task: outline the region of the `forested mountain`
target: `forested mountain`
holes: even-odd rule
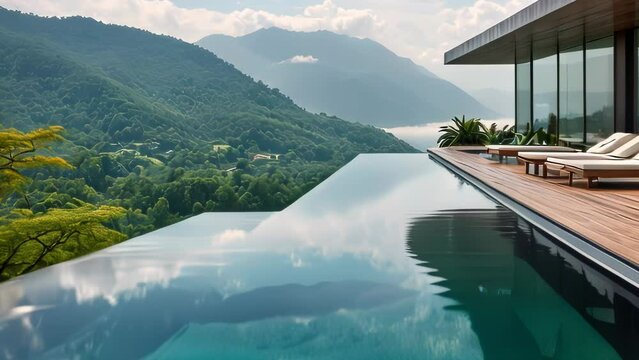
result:
[[[54,124],[65,126],[68,142],[61,148],[64,156],[76,169],[52,173],[37,172],[26,197],[13,197],[10,206],[28,207],[37,212],[66,206],[75,198],[92,203],[126,207],[129,214],[115,227],[131,236],[163,226],[191,214],[208,211],[277,210],[285,207],[359,153],[368,152],[410,152],[416,150],[381,130],[332,117],[308,113],[278,91],[253,80],[205,49],[176,39],[122,26],[108,25],[86,18],[43,18],[0,8],[0,127],[14,127],[23,131]]]
[[[287,94],[298,104],[313,112],[324,112],[362,123],[385,127],[391,127],[422,124],[435,121],[445,121],[453,116],[464,114],[471,116],[496,117],[495,111],[488,109],[462,90],[409,60],[398,56],[380,44],[368,39],[359,39],[326,31],[310,32],[294,32],[271,27],[240,37],[213,35],[201,39],[197,44],[209,49],[244,72]]]
[[[4,125],[36,126],[45,123],[61,124],[70,130],[88,133],[91,143],[80,139],[83,145],[94,146],[96,141],[135,141],[151,139],[158,142],[161,150],[168,150],[200,140],[209,141],[230,138],[254,141],[261,151],[285,152],[298,149],[309,160],[314,160],[310,153],[321,145],[330,146],[331,151],[343,153],[366,151],[402,151],[408,148],[389,135],[370,128],[351,124],[334,118],[312,115],[297,107],[290,99],[260,83],[255,82],[209,52],[178,40],[130,28],[103,24],[87,18],[48,19],[2,10],[0,14],[0,53],[2,104],[0,115]]]

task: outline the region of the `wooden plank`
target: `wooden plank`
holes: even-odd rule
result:
[[[568,178],[543,178],[525,174],[525,167],[512,164],[503,164],[480,157],[479,155],[445,148],[428,150],[491,187],[541,215],[554,221],[587,240],[597,244],[601,247],[639,266],[639,183],[628,187],[628,184],[605,184],[592,189],[586,189],[587,181],[576,178],[573,187],[568,186]]]

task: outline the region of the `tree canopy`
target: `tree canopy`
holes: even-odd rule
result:
[[[54,217],[72,217],[80,210],[89,215],[98,210],[122,208],[86,227],[102,225],[131,238],[205,211],[276,211],[285,208],[360,153],[381,152],[412,152],[417,151],[383,130],[322,114],[312,114],[299,107],[282,93],[250,78],[205,49],[179,40],[128,27],[104,24],[88,18],[43,18],[0,8],[0,118],[5,129],[0,129],[10,145],[2,149],[4,169],[0,171],[0,216],[5,215],[3,226],[10,226],[7,222],[24,220],[25,232],[9,227],[3,227],[5,236],[0,262],[14,252],[17,244],[39,233],[36,224],[52,224],[44,220]],[[105,231],[91,231],[105,236],[88,242],[89,236],[76,234],[66,241],[57,241],[67,233],[54,233],[43,244],[58,244],[45,256],[36,256],[38,248],[50,248],[33,240],[13,255],[12,260],[24,255],[28,260],[6,267],[5,277],[43,266],[76,251],[78,255],[85,251],[78,243],[91,243],[93,250],[122,238]],[[53,156],[49,148],[55,141],[60,157]],[[60,141],[62,128],[51,124],[64,125],[66,141]]]
[[[43,155],[38,154],[38,150],[45,149],[50,143],[63,140],[60,134],[64,129],[60,126],[49,126],[51,127],[38,129],[27,133],[22,132],[15,129],[8,129],[0,131],[0,201],[4,200],[7,196],[16,191],[21,189],[28,184],[29,179],[23,173],[24,170],[49,166],[69,169],[73,167],[65,160],[59,157]]]
[[[125,215],[125,210],[117,207],[105,206],[97,207],[77,201],[78,207],[70,209],[51,209],[45,213],[35,214],[29,210],[17,210],[9,218],[4,220],[5,224],[0,225],[0,279],[5,279],[25,273],[45,266],[76,257],[112,245],[125,239],[124,235],[103,225]]]
[[[109,206],[95,206],[76,199],[70,199],[64,205],[64,209],[52,208],[37,212],[30,208],[30,201],[26,201],[23,208],[11,210],[11,206],[4,208],[10,212],[0,218],[0,280],[23,274],[47,265],[66,260],[113,244],[125,239],[124,235],[103,225],[125,215],[124,208]],[[61,157],[41,154],[51,143],[64,140],[61,133],[64,129],[58,125],[25,133],[14,129],[0,130],[0,204],[16,191],[24,192],[31,179],[25,172],[49,167],[53,168],[72,169],[71,165]]]

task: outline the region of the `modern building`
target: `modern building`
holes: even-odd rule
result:
[[[637,108],[637,77],[639,9],[639,0],[540,0],[444,54],[446,64],[515,64],[516,126],[519,131],[524,131],[528,126],[545,129],[556,136],[554,141],[572,144],[592,144],[617,131],[636,132],[638,127]]]

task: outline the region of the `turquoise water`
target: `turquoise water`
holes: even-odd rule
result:
[[[422,154],[409,155],[368,155],[359,157],[284,211],[277,213],[205,214],[81,259],[44,269],[0,285],[0,358],[13,359],[411,359],[638,359],[639,291],[588,263]]]

